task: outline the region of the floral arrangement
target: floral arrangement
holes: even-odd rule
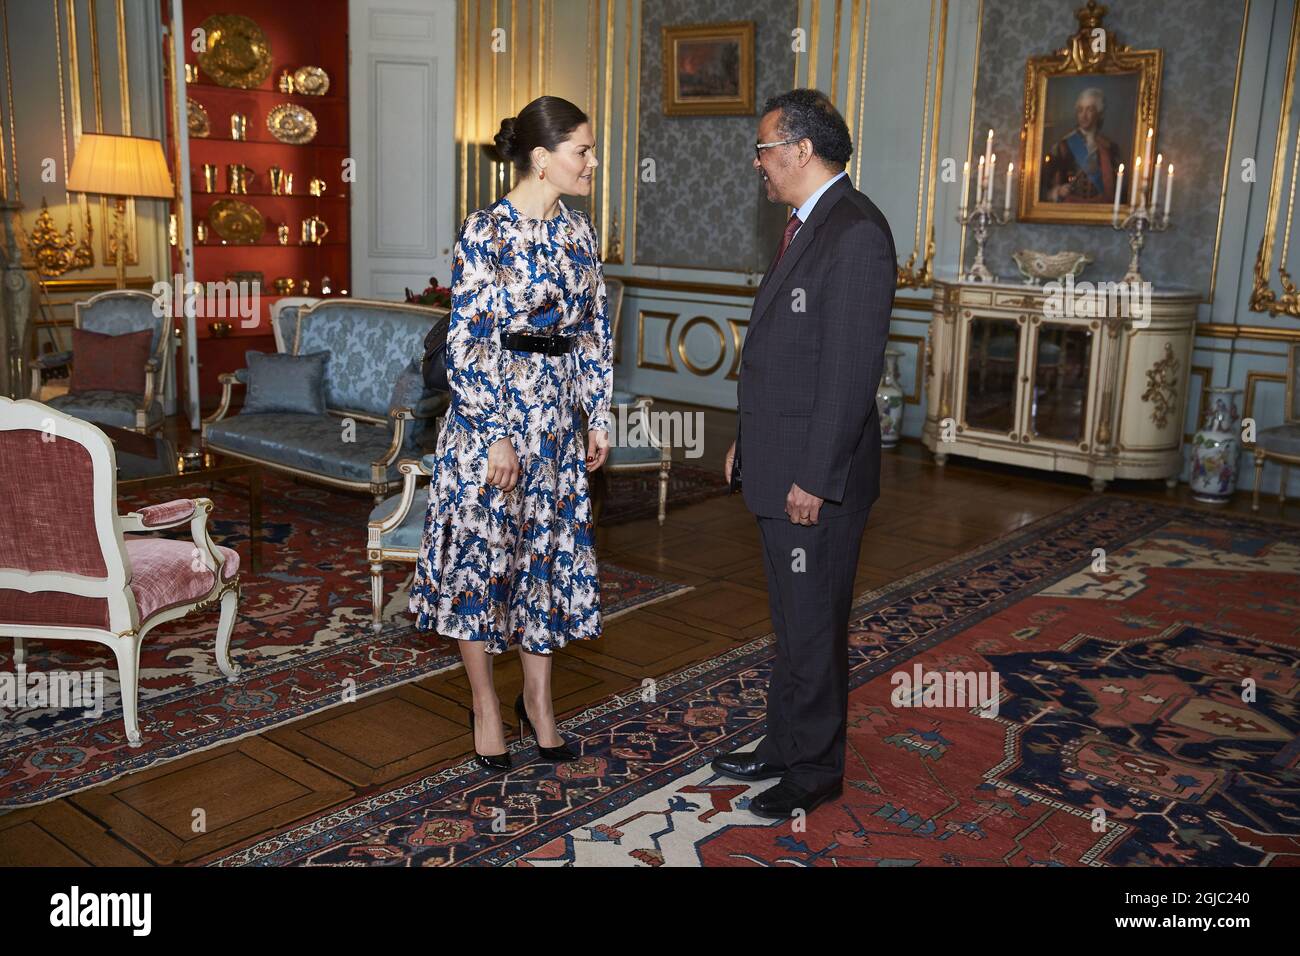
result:
[[[428,287],[422,292],[417,295],[408,288],[405,289],[406,302],[410,304],[416,304],[446,308],[451,308],[451,288],[439,286],[435,277],[430,277]]]

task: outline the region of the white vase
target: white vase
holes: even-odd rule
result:
[[[1189,482],[1195,501],[1219,504],[1229,502],[1236,488],[1240,450],[1239,403],[1241,388],[1222,387],[1206,389],[1209,396],[1207,416],[1201,428],[1195,433],[1191,446],[1191,474]]]
[[[902,354],[900,350],[889,348],[885,351],[884,368],[876,396],[881,434],[881,448],[891,448],[897,445],[901,436],[904,401],[903,392],[898,383],[898,361]]]

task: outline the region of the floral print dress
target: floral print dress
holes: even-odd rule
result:
[[[561,213],[549,220],[527,219],[505,197],[467,217],[453,252],[451,311],[446,354],[452,397],[437,443],[426,518],[409,604],[420,628],[463,640],[483,641],[485,651],[495,654],[515,645],[545,655],[573,640],[595,638],[601,634],[600,589],[579,409],[587,413],[589,428],[608,430],[612,389],[612,347],[606,292],[595,233],[588,215],[559,203]],[[502,437],[510,438],[520,462],[520,478],[511,493],[485,483],[489,445]],[[576,349],[560,356],[503,349],[500,336],[506,332],[577,335]]]

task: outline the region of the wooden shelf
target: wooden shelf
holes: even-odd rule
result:
[[[292,194],[278,194],[265,192],[232,193],[214,192],[207,192],[195,190],[192,193],[192,199],[196,200],[207,197],[218,198],[262,197],[277,199],[301,199],[335,201],[351,199],[349,194],[340,194],[316,196],[309,194],[296,193]],[[196,178],[199,173],[195,173]]]
[[[321,96],[297,92],[291,93],[285,93],[278,89],[254,88],[249,89],[223,86],[219,84],[199,81],[186,84],[186,90],[199,90],[221,94],[244,94],[267,95],[278,97],[293,97],[302,101],[301,106],[313,102],[335,104],[344,104],[345,98],[329,94]],[[335,84],[331,76],[331,88]]]
[[[323,143],[313,140],[299,144],[287,143],[272,138],[268,140],[256,139],[249,139],[237,140],[226,137],[209,136],[205,137],[195,137],[191,136],[189,140],[191,147],[199,143],[235,143],[256,146],[277,146],[295,149],[311,148],[326,149],[344,149],[348,148],[346,144]]]

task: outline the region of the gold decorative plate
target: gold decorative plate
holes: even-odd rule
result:
[[[253,206],[240,200],[227,198],[214,202],[208,211],[208,219],[213,229],[220,238],[230,243],[241,244],[254,243],[260,239],[265,230],[265,221],[261,213]]]
[[[313,114],[304,107],[289,103],[284,103],[273,108],[267,115],[266,123],[269,130],[277,140],[290,144],[303,144],[309,142],[315,137],[317,130],[317,121]]]
[[[330,82],[327,74],[322,68],[315,66],[304,66],[297,69],[293,74],[294,89],[304,94],[321,96],[325,94],[328,90]]]
[[[269,76],[272,68],[271,46],[260,27],[251,18],[232,14],[218,14],[208,18],[200,25],[206,36],[206,49],[198,55],[199,66],[210,77],[221,86],[247,89],[256,88]]]
[[[210,135],[211,129],[209,116],[203,105],[187,96],[187,123],[189,135],[195,138],[204,138]]]

